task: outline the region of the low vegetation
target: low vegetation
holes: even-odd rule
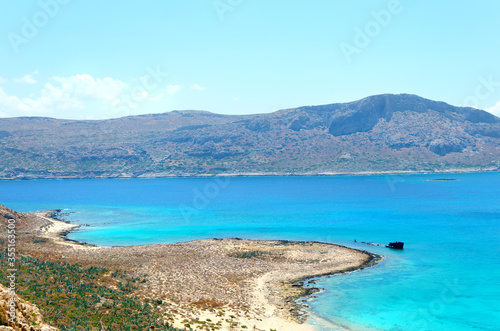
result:
[[[98,267],[85,267],[81,265],[62,262],[43,261],[39,259],[23,255],[17,263],[17,294],[38,306],[47,323],[57,327],[64,331],[68,330],[178,330],[163,322],[162,316],[158,309],[162,302],[158,300],[139,299],[133,293],[141,279],[130,277],[125,271],[113,271]],[[0,267],[4,270],[8,269],[6,251],[2,250],[0,254]],[[1,284],[7,284],[6,273],[0,273],[0,280]]]
[[[245,251],[247,252],[243,252],[233,253],[228,255],[229,257],[242,258],[252,258],[265,259],[269,257],[270,256],[269,252],[259,251]]]

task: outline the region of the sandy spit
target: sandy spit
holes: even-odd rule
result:
[[[124,269],[143,280],[135,294],[141,297],[158,300],[165,320],[180,328],[188,327],[210,330],[214,327],[220,330],[278,330],[289,331],[313,330],[313,326],[307,325],[307,311],[297,303],[297,299],[311,294],[313,290],[303,288],[300,283],[306,279],[361,269],[371,266],[381,258],[377,255],[337,245],[317,242],[271,241],[250,240],[234,238],[208,239],[181,243],[137,246],[99,247],[68,240],[65,235],[79,226],[59,220],[55,211],[45,211],[25,215],[33,220],[35,235],[45,239],[42,243],[26,245],[27,250],[36,251],[37,256],[46,256],[86,265],[97,265],[109,268]]]

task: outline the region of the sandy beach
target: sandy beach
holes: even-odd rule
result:
[[[67,233],[68,233],[74,229],[79,227],[79,225],[69,223],[53,218],[54,211],[43,211],[33,213],[34,216],[46,221],[46,224],[41,226],[39,232],[40,236],[51,240],[58,244],[63,245],[68,245],[74,248],[80,249],[85,247],[85,245],[67,240],[65,237]]]
[[[135,293],[138,297],[161,300],[161,308],[165,321],[179,328],[192,328],[228,330],[313,330],[313,326],[307,325],[307,312],[304,306],[297,303],[297,299],[315,293],[317,289],[301,287],[303,281],[310,278],[357,270],[368,267],[376,263],[380,257],[375,255],[341,246],[316,242],[266,241],[235,239],[207,239],[181,243],[138,246],[98,247],[68,240],[65,234],[79,226],[57,219],[57,212],[45,211],[29,214],[23,214],[31,236],[24,246],[24,251],[41,258],[126,270],[134,276],[142,279]]]

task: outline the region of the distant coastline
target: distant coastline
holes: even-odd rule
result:
[[[49,180],[94,179],[133,179],[178,178],[198,178],[237,177],[324,177],[347,176],[376,176],[385,175],[389,176],[406,175],[412,175],[451,174],[476,173],[500,172],[500,167],[491,167],[489,168],[474,168],[458,169],[436,170],[402,170],[380,171],[341,172],[296,172],[292,173],[280,172],[261,172],[224,173],[202,174],[156,174],[135,176],[131,175],[117,175],[95,176],[56,176],[52,177],[46,176],[21,176],[13,178],[0,177],[0,181],[25,180]]]
[[[3,128],[0,133],[3,142],[0,179],[131,178],[233,176],[295,176],[464,172],[499,170],[500,118],[482,110],[468,107],[459,107],[409,94],[383,94],[371,96],[351,102],[292,108],[264,114],[242,115],[224,115],[200,111],[179,111],[95,121],[54,119],[37,117],[0,119]]]

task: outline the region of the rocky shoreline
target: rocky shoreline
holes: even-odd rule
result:
[[[309,307],[305,302],[312,298],[316,294],[322,292],[322,288],[314,286],[306,286],[312,284],[316,284],[315,279],[341,275],[365,269],[374,266],[384,259],[383,257],[377,254],[363,250],[361,252],[368,254],[371,258],[363,263],[365,264],[358,267],[353,267],[353,268],[331,273],[327,273],[322,275],[316,275],[313,277],[305,277],[296,281],[293,285],[299,288],[304,292],[284,299],[284,300],[290,303],[293,307],[291,311],[293,318],[297,320],[301,323],[305,323],[308,317],[308,311]]]
[[[145,172],[133,173],[107,173],[103,174],[89,173],[84,174],[80,173],[65,173],[33,174],[21,173],[14,175],[7,175],[0,176],[0,180],[44,180],[55,179],[59,180],[70,179],[120,179],[143,178],[147,179],[158,178],[201,178],[224,177],[292,177],[323,176],[327,177],[334,176],[340,176],[399,175],[424,174],[444,174],[490,172],[496,172],[500,171],[500,167],[495,166],[491,167],[482,167],[443,169],[405,170],[382,171],[336,172],[265,172],[259,173],[253,172],[231,173],[206,173],[202,174],[194,173],[149,173]]]
[[[165,321],[178,328],[215,327],[221,330],[249,329],[260,330],[313,330],[307,323],[307,307],[299,299],[310,296],[320,290],[315,287],[304,287],[304,282],[310,279],[355,271],[369,267],[377,263],[381,257],[374,254],[337,245],[317,242],[269,241],[239,239],[207,239],[181,243],[138,246],[100,247],[67,239],[67,234],[79,226],[58,219],[60,210],[21,214],[28,226],[24,236],[23,252],[39,258],[107,268],[125,270],[138,279],[142,279],[134,293],[136,297],[162,302],[161,309]]]

